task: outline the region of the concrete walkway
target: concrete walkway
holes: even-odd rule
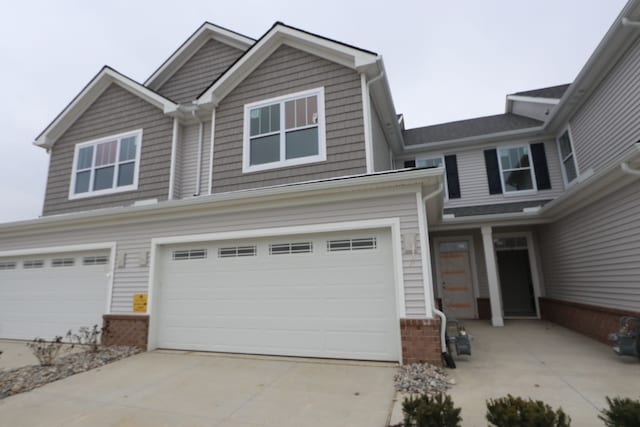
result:
[[[504,328],[493,328],[485,321],[462,321],[474,338],[471,357],[464,356],[456,357],[457,369],[447,371],[458,381],[450,393],[456,405],[462,407],[463,426],[485,426],[486,399],[505,396],[509,394],[543,400],[554,408],[561,406],[571,417],[573,426],[604,426],[597,418],[599,410],[606,406],[605,396],[621,396],[640,399],[640,360],[633,358],[616,356],[608,346],[554,324],[542,321],[507,320]]]
[[[139,427],[182,426],[256,427],[263,426],[323,426],[383,427],[387,420],[393,396],[393,378],[396,368],[393,364],[335,362],[287,358],[267,358],[195,353],[156,351],[135,356],[89,372],[73,376],[32,391],[0,400],[0,426],[22,427],[89,426]]]

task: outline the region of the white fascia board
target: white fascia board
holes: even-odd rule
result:
[[[255,40],[217,26],[208,22],[203,25],[178,48],[143,84],[153,89],[158,89],[180,68],[208,41],[213,39],[245,52],[249,47],[255,43]]]
[[[265,203],[273,201],[285,201],[291,199],[350,192],[398,187],[411,187],[410,191],[414,191],[415,186],[423,186],[427,192],[435,183],[436,187],[443,179],[442,169],[423,169],[398,172],[379,172],[367,175],[357,175],[286,185],[213,194],[209,196],[205,195],[195,198],[165,201],[150,205],[107,208],[97,210],[48,216],[35,219],[0,224],[0,232],[14,233],[30,229],[99,222],[105,218],[117,220],[142,215],[189,212],[200,209],[209,209],[250,204],[255,207],[256,203]]]
[[[507,95],[507,100],[512,101],[543,104],[555,105],[559,103],[561,99],[554,98],[532,97],[528,96],[512,95]]]
[[[105,67],[94,78],[35,140],[34,145],[46,148],[51,148],[56,141],[84,112],[111,84],[116,84],[122,88],[160,109],[164,111],[168,109],[175,108],[175,103],[110,68]]]
[[[196,100],[198,105],[210,105],[215,106],[279,47],[284,44],[353,69],[358,71],[375,63],[377,55],[369,53],[309,34],[283,25],[277,24],[251,48],[251,50],[242,57],[230,68],[208,89]]]

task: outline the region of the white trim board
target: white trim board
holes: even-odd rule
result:
[[[372,220],[354,221],[296,226],[258,229],[202,234],[155,238],[151,238],[151,251],[148,288],[148,303],[147,314],[151,315],[155,308],[154,289],[157,277],[159,247],[174,244],[204,242],[226,240],[237,240],[251,238],[260,238],[302,234],[311,234],[370,229],[390,229],[394,258],[393,262],[394,270],[396,297],[396,309],[399,329],[399,319],[406,317],[406,308],[404,292],[404,283],[400,228],[400,218],[385,218]],[[157,326],[152,315],[149,327],[148,349],[154,349],[157,345],[156,340]],[[398,341],[399,354],[402,354],[400,341]],[[397,335],[400,339],[400,331]]]

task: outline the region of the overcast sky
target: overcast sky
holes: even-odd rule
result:
[[[16,1],[4,6],[0,17],[0,92],[2,96],[0,122],[3,132],[0,138],[0,223],[37,217],[41,214],[48,160],[45,151],[31,145],[33,140],[99,70],[105,63],[141,83],[205,20],[256,38],[260,37],[276,20],[316,33],[383,54],[397,112],[404,113],[407,128],[504,112],[505,94],[518,91],[565,83],[573,80],[626,2],[622,0],[476,0],[448,1],[436,0],[355,2],[347,0],[312,2],[270,0],[266,1],[113,1],[103,2],[58,0],[37,2]]]

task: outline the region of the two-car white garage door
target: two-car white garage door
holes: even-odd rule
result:
[[[102,326],[102,316],[107,307],[110,264],[109,259],[109,251],[92,251],[77,253],[38,254],[28,256],[8,258],[0,258],[0,338],[32,340],[37,337],[48,339],[65,335],[69,329],[76,330],[80,327]]]
[[[399,360],[399,335],[390,233],[386,231],[359,231],[350,233],[302,235],[164,246],[160,258],[160,269],[154,290],[157,343],[160,348],[185,349],[262,354],[378,360]]]

